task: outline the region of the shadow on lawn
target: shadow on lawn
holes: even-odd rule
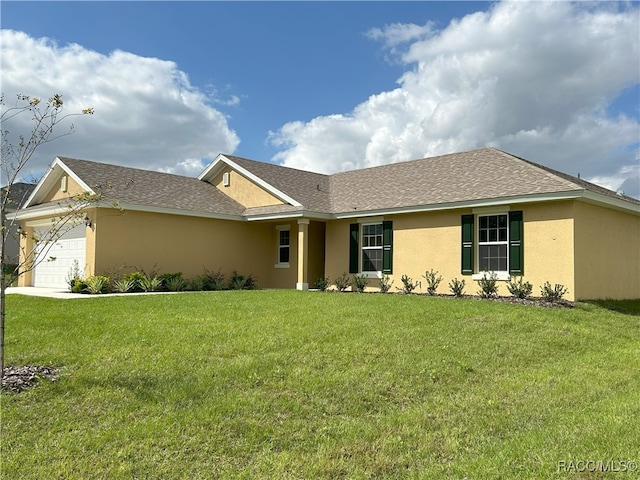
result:
[[[640,299],[628,300],[618,300],[607,299],[603,300],[592,300],[584,301],[584,303],[592,304],[610,310],[623,314],[636,316],[640,316]]]

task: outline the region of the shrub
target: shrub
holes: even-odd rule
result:
[[[427,293],[432,296],[436,294],[439,285],[443,279],[443,277],[438,275],[438,271],[431,270],[426,272],[423,278],[425,278],[427,285]]]
[[[369,278],[364,275],[353,275],[351,281],[351,283],[353,290],[359,293],[363,293],[366,287],[369,283]]]
[[[553,288],[551,286],[548,280],[541,288],[541,295],[544,301],[555,303],[561,301],[563,296],[568,293],[568,289],[561,284],[555,284]]]
[[[163,281],[163,283],[166,289],[173,292],[181,291],[185,290],[187,286],[187,281],[182,277],[182,273],[177,276],[172,276]]]
[[[485,273],[482,278],[478,282],[480,289],[477,294],[483,298],[493,298],[497,296],[497,274],[494,272],[489,272],[489,276]]]
[[[130,291],[134,292],[138,291],[138,292],[143,290],[142,285],[143,280],[144,281],[145,277],[144,273],[138,271],[134,271],[127,274],[123,277],[123,280],[133,282],[133,287]]]
[[[169,290],[167,283],[174,280],[172,279],[178,278],[182,278],[182,272],[176,272],[174,273],[167,273],[159,275],[158,276],[158,277],[161,282],[161,286],[166,289]]]
[[[244,289],[246,282],[246,278],[242,275],[238,273],[235,271],[233,271],[231,278],[229,282],[229,288],[233,290],[240,290]]]
[[[343,274],[336,278],[335,281],[336,288],[341,292],[345,291],[349,286],[349,279],[347,273],[343,273]]]
[[[141,289],[145,292],[151,292],[158,291],[162,286],[162,282],[160,278],[156,276],[151,277],[147,275],[143,275],[141,280],[139,281],[139,285]]]
[[[244,289],[249,290],[258,288],[255,277],[251,274],[246,276],[240,274],[234,270],[231,277],[229,284],[229,288],[233,290],[240,290]]]
[[[78,260],[74,260],[72,266],[69,271],[66,278],[67,283],[71,292],[76,293],[80,293],[84,289],[85,285],[78,291],[74,291],[74,288],[78,289],[76,283],[82,279],[80,272]],[[10,271],[16,270],[15,268]]]
[[[420,283],[419,281],[413,282],[413,279],[405,274],[403,274],[401,278],[402,284],[403,282],[403,288],[395,287],[404,294],[411,294],[419,285],[420,287]]]
[[[507,288],[511,295],[517,298],[524,299],[528,297],[532,292],[533,287],[531,283],[527,282],[523,282],[523,278],[520,276],[517,281],[515,280],[510,280],[507,285]]]
[[[327,289],[329,285],[329,278],[327,277],[318,277],[315,284],[316,288],[321,291],[325,292]]]
[[[109,278],[104,276],[95,275],[88,278],[85,282],[86,284],[85,291],[91,294],[100,294],[108,292],[109,284]]]
[[[245,279],[245,289],[252,290],[254,290],[258,288],[257,282],[257,278],[253,274],[249,274]]]
[[[227,286],[225,275],[220,269],[213,271],[203,268],[204,272],[202,277],[203,284],[201,289],[208,290],[224,290]]]
[[[82,293],[86,291],[87,286],[86,281],[80,278],[75,278],[70,284],[70,291],[73,293]]]
[[[390,282],[390,276],[388,275],[384,275],[379,281],[379,288],[381,293],[388,293],[393,283],[393,281]]]
[[[459,280],[455,278],[449,283],[449,287],[454,296],[459,297],[463,296],[464,292],[465,283],[465,279]]]
[[[113,281],[113,291],[120,293],[129,293],[133,291],[136,287],[136,282],[132,279],[123,278]]]
[[[191,290],[196,291],[200,291],[204,290],[205,285],[205,281],[204,277],[201,276],[197,276],[190,280],[188,287]]]

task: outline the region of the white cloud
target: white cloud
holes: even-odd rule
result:
[[[638,118],[611,112],[613,103],[624,90],[640,83],[640,19],[636,5],[570,3],[566,2],[505,2],[453,22],[441,31],[434,31],[430,22],[422,27],[395,25],[371,31],[369,36],[380,40],[407,68],[396,89],[373,96],[347,114],[318,117],[308,122],[293,122],[270,134],[272,143],[282,149],[273,159],[288,166],[324,172],[334,172],[491,145],[571,174],[581,173],[582,178],[617,178],[622,184],[635,170],[640,132]]]
[[[179,70],[175,62],[143,57],[117,50],[106,56],[76,44],[61,46],[46,38],[35,39],[22,32],[1,30],[1,51],[2,87],[6,103],[12,103],[18,93],[47,98],[54,93],[63,94],[65,113],[78,112],[85,107],[92,106],[96,113],[92,116],[74,118],[75,133],[43,146],[22,173],[24,177],[41,174],[56,156],[69,156],[189,175],[200,173],[203,167],[202,159],[209,161],[220,152],[232,153],[239,143],[239,137],[229,128],[226,116],[209,105],[219,99],[207,95],[190,84],[187,74]],[[2,127],[12,132],[26,133],[34,126],[26,115]],[[230,103],[237,104],[239,100],[231,96]]]

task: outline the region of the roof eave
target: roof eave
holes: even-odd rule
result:
[[[257,221],[280,220],[304,218],[315,220],[327,221],[330,220],[335,219],[335,215],[320,212],[316,212],[305,210],[298,210],[298,211],[282,213],[274,213],[250,215],[243,216],[245,220],[251,222]]]
[[[133,211],[149,213],[154,213],[174,215],[224,220],[243,221],[246,219],[241,215],[208,212],[196,210],[189,210],[167,207],[133,204],[119,203],[117,209],[123,211],[124,214],[128,211]]]

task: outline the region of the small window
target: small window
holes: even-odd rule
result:
[[[279,230],[279,243],[278,262],[282,264],[285,263],[289,263],[290,253],[290,230]]]
[[[366,224],[362,226],[362,272],[381,272],[383,264],[383,226],[381,222],[376,224]]]
[[[275,264],[275,268],[290,268],[290,225],[276,225],[277,237],[277,263]]]
[[[493,215],[479,216],[478,237],[478,270],[481,272],[491,271],[496,272],[504,272],[508,271],[508,216],[505,214]]]

